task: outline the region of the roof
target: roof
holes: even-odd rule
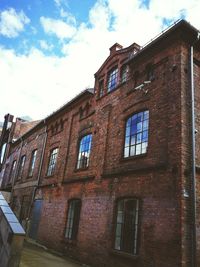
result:
[[[181,31],[185,33],[185,38],[189,38],[187,37],[190,36],[190,39],[186,39],[191,43],[191,45],[196,41],[199,34],[199,30],[198,30],[188,22],[185,20],[179,20],[174,23],[175,24],[170,25],[167,29],[164,30],[158,35],[152,39],[143,46],[141,48],[138,52],[132,55],[131,56],[127,61],[127,63],[138,57],[139,55],[143,54],[144,50],[146,52],[148,49],[152,47],[158,43],[171,35]]]
[[[17,139],[14,143],[16,143],[18,142],[24,137],[34,130],[39,127],[41,127],[45,125],[46,121],[52,118],[64,110],[68,108],[75,103],[85,95],[94,95],[94,88],[88,88],[82,91],[76,96],[72,99],[66,103],[58,109],[43,119],[38,122],[40,123],[38,123],[30,129]]]

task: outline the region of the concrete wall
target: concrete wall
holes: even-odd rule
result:
[[[1,192],[0,195],[0,266],[3,267],[18,267],[20,262],[21,254],[22,251],[25,234],[24,230],[23,229],[19,223],[16,217],[5,200]]]

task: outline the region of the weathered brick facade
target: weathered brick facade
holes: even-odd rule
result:
[[[23,216],[25,226],[29,219],[33,220],[35,201],[41,201],[39,220],[36,237],[39,242],[88,264],[98,267],[128,267],[132,266],[143,267],[188,267],[195,266],[192,262],[193,248],[192,234],[194,229],[193,195],[192,188],[193,178],[191,174],[192,164],[191,148],[192,144],[191,133],[191,77],[190,52],[194,42],[194,70],[196,137],[196,206],[197,266],[199,266],[200,238],[200,185],[199,181],[200,151],[199,135],[200,131],[200,53],[198,41],[196,44],[197,30],[182,20],[142,49],[136,43],[124,49],[116,43],[110,50],[110,55],[96,73],[94,90],[90,89],[84,91],[70,102],[38,124],[11,144],[5,165],[3,189],[12,189],[12,204],[18,216]],[[134,244],[136,252],[130,253],[115,248],[116,232],[116,216],[120,199],[137,199],[139,204],[137,224],[135,232],[136,240]],[[148,151],[133,156],[125,157],[124,150],[127,121],[134,114],[149,110]],[[78,224],[78,231],[75,239],[66,238],[66,231],[70,214],[69,206],[72,200],[80,200],[80,215],[77,220]],[[78,168],[78,158],[81,140],[87,135],[92,135],[91,151],[88,164],[83,168]],[[13,159],[17,159],[18,167],[22,155],[26,155],[22,178],[17,180],[17,172],[9,188],[9,182]],[[28,177],[32,152],[37,148],[37,156],[32,177]],[[49,166],[52,162],[52,153],[58,151],[54,173],[49,175]],[[117,77],[115,87],[108,90],[111,73]],[[26,196],[26,204],[22,205],[22,199]]]

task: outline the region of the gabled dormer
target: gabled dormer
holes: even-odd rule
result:
[[[130,46],[126,48],[117,43],[114,44],[114,45],[110,47],[110,54],[99,69],[95,74],[95,86],[96,98],[100,98],[115,90],[121,85],[125,83],[129,78],[129,69],[127,64],[126,63],[127,59],[129,58],[140,50],[140,46],[135,43],[134,43]]]

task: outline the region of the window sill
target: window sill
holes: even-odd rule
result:
[[[113,249],[111,249],[110,252],[111,254],[116,255],[120,257],[121,257],[132,260],[137,260],[139,257],[139,255],[135,255],[131,254],[121,251]]]
[[[85,168],[81,168],[77,169],[77,167],[74,171],[74,172],[78,172],[87,171],[89,168],[89,166]]]
[[[46,175],[45,177],[46,179],[51,178],[55,177],[54,176],[54,174],[50,174],[52,175]]]
[[[101,96],[97,96],[96,100],[98,101],[99,100],[110,94],[115,91],[122,86],[128,82],[126,80],[125,82],[119,83],[115,88],[108,92],[106,89],[106,92]]]
[[[77,244],[77,240],[67,239],[69,238],[63,238],[61,242],[68,245],[74,245],[75,246]]]
[[[124,162],[136,159],[144,158],[147,157],[148,152],[147,154],[147,152],[142,154],[126,157],[125,159],[125,157],[121,157],[120,162]]]

